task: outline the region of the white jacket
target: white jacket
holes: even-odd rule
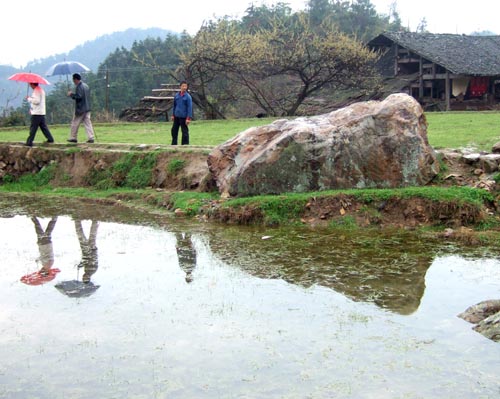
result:
[[[46,115],[45,96],[45,92],[40,86],[36,86],[31,96],[27,97],[27,101],[29,102],[31,107],[30,112],[33,115]]]

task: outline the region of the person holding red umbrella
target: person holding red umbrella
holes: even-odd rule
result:
[[[39,127],[47,140],[46,143],[54,143],[54,139],[46,123],[45,114],[46,114],[45,97],[45,93],[41,86],[37,83],[29,83],[29,84],[33,91],[31,95],[26,97],[26,99],[30,105],[31,123],[30,128],[30,132],[25,145],[31,147],[35,138],[36,133]]]

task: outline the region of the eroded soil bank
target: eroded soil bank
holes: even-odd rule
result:
[[[127,179],[134,183],[130,175],[136,173],[137,184],[146,182],[140,194],[120,194],[105,200],[109,202],[115,200],[121,204],[153,206],[161,210],[174,211],[176,215],[185,216],[185,209],[176,209],[172,199],[172,194],[180,191],[209,192],[216,189],[209,172],[206,161],[210,147],[137,146],[121,144],[109,145],[45,145],[31,148],[12,143],[0,145],[0,181],[7,182],[26,174],[36,174],[46,167],[53,168],[49,184],[54,187],[91,187],[103,189],[117,187]],[[412,198],[393,198],[371,201],[360,200],[353,195],[341,194],[334,196],[311,197],[298,213],[298,221],[311,226],[350,223],[360,226],[411,228],[440,225],[455,230],[446,234],[461,234],[481,224],[490,223],[490,230],[495,230],[494,221],[499,219],[498,194],[499,188],[494,179],[496,171],[486,170],[489,165],[468,160],[458,151],[447,150],[438,152],[443,165],[443,171],[432,185],[445,187],[464,186],[483,189],[491,194],[490,199],[479,206],[453,201],[438,201],[417,196]],[[258,201],[235,207],[224,206],[227,200],[204,200],[198,215],[200,219],[235,224],[273,224],[266,217]]]

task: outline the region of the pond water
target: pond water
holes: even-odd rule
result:
[[[279,229],[220,226],[138,213],[115,206],[66,200],[62,201],[0,195],[0,249],[2,266],[0,276],[0,398],[8,398],[370,398],[500,398],[500,345],[472,330],[471,325],[456,316],[466,308],[485,299],[500,298],[500,261],[495,249],[466,249],[407,233],[354,233],[298,228]]]

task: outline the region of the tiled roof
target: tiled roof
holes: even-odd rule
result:
[[[432,62],[442,66],[454,74],[482,76],[493,76],[500,75],[500,36],[472,36],[452,34],[442,34],[399,32],[386,32],[371,40],[367,45],[374,46],[394,42]]]

